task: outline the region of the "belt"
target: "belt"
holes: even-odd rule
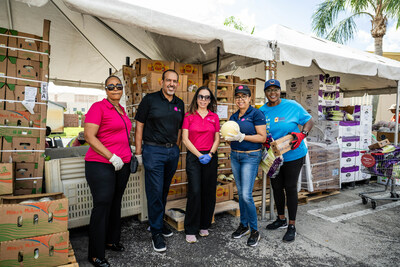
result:
[[[232,150],[233,152],[246,153],[256,152],[261,150],[262,149],[258,149],[256,150],[242,151],[236,150]]]
[[[158,143],[145,141],[144,144],[149,145],[162,147],[171,148],[175,145],[174,143],[170,143],[160,144]]]

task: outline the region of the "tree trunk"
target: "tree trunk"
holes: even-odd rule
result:
[[[378,55],[382,56],[383,55],[383,51],[382,46],[383,37],[376,37],[374,38],[375,48],[375,54]]]

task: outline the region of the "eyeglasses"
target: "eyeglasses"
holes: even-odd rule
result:
[[[243,101],[247,99],[248,96],[246,95],[242,95],[244,96],[236,96],[234,97],[236,101],[240,100],[244,100]]]
[[[200,94],[196,97],[200,100],[204,100],[207,101],[211,99],[211,96],[209,95],[200,95]]]
[[[265,90],[266,93],[270,93],[274,92],[275,93],[279,91],[281,89],[279,88],[270,88]]]
[[[123,86],[122,84],[118,84],[114,85],[115,84],[110,84],[106,86],[106,89],[110,91],[112,91],[116,88],[118,90],[123,90]]]

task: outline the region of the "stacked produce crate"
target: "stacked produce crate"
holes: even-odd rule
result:
[[[359,167],[361,163],[360,160],[361,156],[359,151],[368,147],[371,143],[372,113],[372,106],[357,106],[349,108],[343,108],[339,106],[340,102],[340,77],[328,77],[324,75],[313,75],[315,76],[302,77],[293,79],[286,81],[286,86],[287,98],[295,100],[303,106],[312,116],[315,124],[306,141],[322,144],[335,144],[339,142],[339,149],[329,158],[340,163],[340,167],[339,176],[335,175],[328,173],[332,179],[340,179],[340,183],[333,183],[339,188],[341,183],[357,181],[370,178],[370,176],[362,173]],[[312,153],[318,153],[311,150],[310,154],[311,163],[312,169],[315,164],[319,165],[323,162],[313,160],[316,158],[311,156]],[[313,182],[318,182],[319,173],[315,168],[311,170],[316,173]],[[319,183],[314,188],[322,188]]]
[[[216,95],[218,106],[218,114],[220,118],[220,124],[221,126],[228,121],[231,115],[237,111],[237,107],[234,98],[234,90],[238,85],[247,85],[251,91],[251,104],[255,104],[255,79],[240,79],[239,77],[230,75],[219,75]],[[217,202],[233,199],[234,196],[237,195],[237,190],[232,172],[230,157],[231,150],[229,144],[222,138],[218,150],[218,177],[217,198]],[[216,88],[215,84],[216,76],[215,74],[208,74],[206,78],[205,82],[214,94]],[[262,186],[261,180],[262,174],[261,167],[259,170],[258,178],[255,183],[254,187],[254,191],[260,190]]]
[[[49,55],[50,47],[49,43],[50,21],[44,21],[43,37],[11,30],[0,29],[2,33],[0,43],[5,46],[0,46],[0,134],[1,163],[14,163],[15,172],[14,194],[19,195],[41,193],[42,189],[44,160],[47,101],[47,88],[49,73]]]
[[[191,65],[194,66],[192,70],[188,67],[185,69],[187,74],[183,74],[178,70],[182,67],[175,68],[175,62],[143,59],[137,59],[132,66],[124,66],[123,69],[125,88],[127,112],[133,123],[138,106],[146,94],[156,92],[161,89],[162,77],[162,73],[166,70],[173,69],[180,73],[178,87],[175,95],[183,100],[187,110],[187,107],[193,97],[194,93],[188,91],[188,79],[190,75],[196,76],[196,78],[191,77],[191,83],[197,86],[203,79],[199,80],[198,72],[202,72],[201,65]],[[186,157],[186,149],[183,145],[180,149],[181,152],[177,170],[172,180],[168,197],[168,200],[177,199],[186,197],[187,189],[187,182],[185,169]],[[131,130],[131,137],[132,145],[134,145],[134,129]]]
[[[49,194],[37,194],[31,195],[2,197],[0,201],[0,266],[54,266],[68,264],[69,233],[68,232],[68,199],[61,193],[51,193]]]

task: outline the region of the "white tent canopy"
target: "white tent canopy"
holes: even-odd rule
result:
[[[323,72],[343,77],[341,86],[344,91],[354,90],[359,94],[372,89],[378,89],[374,92],[393,92],[396,86],[395,80],[400,79],[400,62],[371,54],[297,32],[282,26],[275,25],[270,28],[265,39],[223,28],[218,28],[187,20],[116,0],[8,0],[0,2],[0,27],[9,28],[6,1],[11,1],[11,13],[13,28],[20,31],[41,35],[43,18],[52,21],[50,38],[51,48],[50,76],[53,81],[60,83],[67,81],[79,81],[93,83],[101,83],[108,74],[108,68],[118,69],[125,64],[125,57],[129,55],[132,59],[140,57],[171,60],[181,62],[205,64],[205,72],[215,71],[217,46],[221,48],[222,72],[242,66],[248,66],[260,62],[274,59],[286,63],[280,69],[278,78],[291,78],[285,70],[292,65],[301,67],[305,75]]]

